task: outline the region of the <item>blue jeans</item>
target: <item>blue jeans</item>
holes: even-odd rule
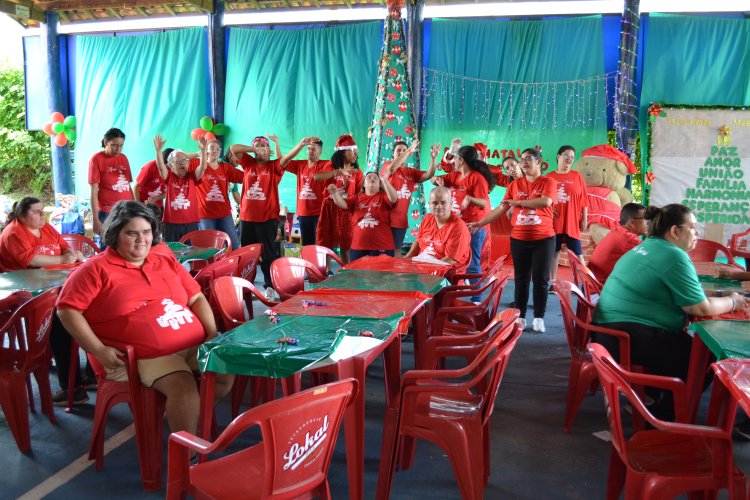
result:
[[[470,246],[471,250],[471,259],[466,272],[470,274],[479,274],[482,272],[481,267],[481,252],[486,236],[487,229],[483,227],[478,230],[473,234],[471,236]],[[481,301],[481,295],[477,296],[473,296],[471,301]],[[469,280],[472,284],[476,283],[480,279],[477,278]]]
[[[222,231],[230,236],[233,251],[241,247],[240,242],[232,215],[221,218],[200,219],[199,228],[203,230],[210,229]]]
[[[360,250],[350,249],[350,263],[362,257],[367,256],[377,256],[383,254],[388,255],[392,257],[395,255],[394,250]]]
[[[103,224],[109,214],[108,212],[104,212],[100,210],[97,212],[97,216],[100,222]],[[100,247],[100,250],[104,251],[106,249],[106,245],[104,241],[103,234],[102,235]]]
[[[403,243],[405,238],[406,232],[408,228],[400,228],[392,227],[391,230],[394,240],[394,246],[396,250],[401,251],[403,246]]]

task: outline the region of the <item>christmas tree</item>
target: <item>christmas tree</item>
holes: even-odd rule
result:
[[[122,173],[118,177],[117,181],[112,187],[113,191],[124,192],[131,190],[129,182]]]
[[[416,124],[410,82],[408,75],[404,25],[401,16],[402,1],[396,0],[388,0],[388,15],[385,21],[384,38],[379,67],[372,123],[368,133],[367,170],[380,172],[385,162],[391,160],[395,142],[403,141],[409,146],[417,137]],[[405,244],[413,242],[424,212],[425,200],[422,184],[418,184],[416,190],[410,194],[409,215],[409,229],[406,235]],[[407,160],[406,167],[419,168],[419,152]]]
[[[191,203],[185,196],[182,190],[179,194],[170,204],[174,210],[178,210],[187,209],[190,207]]]
[[[266,200],[266,197],[262,189],[259,185],[259,180],[258,179],[251,187],[247,189],[245,197],[251,200]]]
[[[206,196],[206,201],[214,201],[221,202],[226,201],[216,181],[214,181],[212,187],[209,191]]]

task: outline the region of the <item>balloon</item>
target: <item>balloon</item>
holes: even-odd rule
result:
[[[53,123],[46,123],[43,128],[43,131],[48,135],[53,135],[52,124]]]
[[[59,112],[53,112],[51,116],[51,122],[54,123],[62,123],[64,120],[64,116]]]
[[[64,132],[65,137],[71,142],[75,141],[77,134],[75,129],[66,129]]]
[[[59,134],[54,136],[54,141],[56,145],[60,147],[64,147],[67,143],[68,141],[64,134]]]
[[[205,134],[207,133],[206,131],[201,128],[194,128],[191,133],[191,137],[195,140],[197,140]]]
[[[221,123],[216,123],[211,130],[212,134],[213,133],[217,136],[225,135],[228,131],[228,127],[225,125]]]
[[[200,123],[200,127],[207,132],[211,130],[213,126],[213,122],[210,117],[206,116],[205,116],[201,118]]]
[[[66,128],[74,128],[76,125],[76,117],[72,115],[65,118],[64,122],[63,122]]]
[[[64,124],[60,122],[57,122],[52,124],[52,131],[56,134],[60,134],[64,132],[65,128]]]
[[[216,140],[216,136],[211,132],[206,132],[204,136],[207,142],[208,141]]]

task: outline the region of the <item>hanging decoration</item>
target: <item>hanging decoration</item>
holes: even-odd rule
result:
[[[371,125],[368,130],[368,145],[366,159],[366,171],[381,171],[385,162],[391,160],[395,142],[402,141],[409,145],[417,138],[417,130],[411,86],[407,67],[408,63],[404,24],[401,16],[402,0],[388,0],[388,13],[385,21],[383,45],[380,58]],[[409,208],[409,226],[404,243],[410,245],[424,213],[425,201],[422,185],[417,183],[417,189],[411,194]],[[419,152],[417,152],[406,161],[406,167],[419,168]]]
[[[229,128],[225,125],[221,123],[214,123],[213,119],[207,116],[205,116],[200,119],[200,128],[194,128],[191,133],[191,136],[195,141],[202,137],[205,137],[207,141],[216,140],[217,136],[223,136],[228,132]]]
[[[614,73],[602,74],[579,80],[542,82],[515,82],[479,79],[424,67],[423,92],[423,126],[448,124],[455,125],[471,125],[481,128],[503,127],[522,132],[528,129],[555,131],[559,129],[586,128],[606,121],[608,80],[614,77]]]
[[[46,123],[43,128],[43,131],[51,137],[53,142],[59,147],[63,147],[69,142],[73,143],[77,139],[76,124],[76,118],[72,115],[65,117],[61,112],[53,112],[50,118],[50,122]]]
[[[616,145],[618,149],[633,157],[635,152],[636,135],[638,126],[638,103],[636,93],[636,73],[639,27],[640,27],[640,16],[639,12],[640,0],[625,0],[621,23],[619,50],[619,62],[615,88],[615,97],[613,110]]]

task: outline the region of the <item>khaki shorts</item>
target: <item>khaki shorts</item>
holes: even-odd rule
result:
[[[155,358],[139,360],[137,361],[140,381],[145,387],[151,387],[155,381],[165,376],[175,372],[184,371],[189,373],[198,372],[197,354],[198,346],[172,354]],[[115,381],[124,382],[128,380],[127,371],[124,366],[107,375],[107,379]]]

